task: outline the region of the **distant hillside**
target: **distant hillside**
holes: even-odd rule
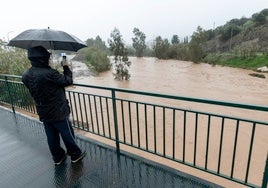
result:
[[[260,12],[253,14],[251,18],[232,19],[224,25],[218,27],[214,30],[207,31],[209,36],[206,42],[206,47],[205,51],[209,53],[212,52],[226,52],[234,49],[238,47],[247,45],[256,48],[260,51],[267,52],[268,48],[268,9],[265,9]]]
[[[267,51],[268,47],[268,23],[265,24],[257,27],[254,27],[251,31],[245,32],[240,32],[240,33],[225,41],[222,41],[219,35],[208,41],[207,42],[207,47],[206,51],[209,52],[214,52],[218,51],[225,52],[240,46],[247,43],[256,45],[260,52],[261,51]]]

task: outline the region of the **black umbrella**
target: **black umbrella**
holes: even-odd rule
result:
[[[81,40],[74,36],[63,31],[54,30],[50,29],[30,29],[21,33],[11,40],[8,44],[8,46],[12,46],[21,48],[26,49],[37,46],[42,46],[49,50],[58,50],[75,51],[75,52],[82,48],[86,47],[86,45]]]

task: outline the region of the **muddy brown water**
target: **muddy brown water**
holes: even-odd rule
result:
[[[75,83],[97,85],[107,87],[122,88],[141,91],[191,97],[246,104],[268,106],[268,78],[264,79],[250,76],[248,75],[254,71],[220,66],[214,66],[202,63],[197,64],[190,62],[174,60],[160,60],[153,58],[137,58],[131,57],[130,60],[132,63],[130,70],[131,77],[129,81],[115,81],[111,71],[102,73],[97,77],[76,77]],[[253,172],[250,177],[250,181],[257,184],[261,181],[263,170],[263,162],[268,149],[268,136],[267,127],[256,129],[256,137],[258,137],[258,141],[252,157],[255,162]],[[216,183],[220,184],[226,187],[243,187],[229,181],[209,175],[199,171],[179,165],[161,158],[156,157],[156,161],[163,163]],[[267,112],[261,112],[238,110],[232,111],[232,109],[226,108],[219,111],[229,115],[242,116],[250,119],[252,118],[261,121],[268,121]],[[235,158],[241,159],[236,166],[236,176],[243,179],[239,173],[241,170],[241,175],[245,170],[246,160],[243,160],[244,154],[249,148],[240,151]],[[250,139],[250,127],[245,126],[241,128],[241,132],[237,145],[243,149],[243,143],[248,143]],[[230,127],[226,129],[226,133],[230,139],[225,141],[225,145],[232,145],[234,136],[234,128]],[[185,108],[197,108],[201,109],[205,107],[200,104],[187,104]],[[230,166],[223,163],[222,167],[222,172],[228,174],[230,170]],[[154,157],[137,150],[135,153],[152,158]],[[211,137],[215,137],[215,141],[220,136],[216,129],[215,132]],[[189,135],[187,145],[192,146],[191,140],[194,135]],[[226,155],[222,157],[229,160],[233,157],[225,151]],[[186,156],[193,156],[193,151],[191,150],[186,153]],[[214,107],[205,106],[206,110],[215,110]],[[199,160],[203,161],[205,153],[200,150],[202,156]],[[206,137],[206,134],[201,132],[198,137]],[[213,155],[210,155],[208,161],[213,161]],[[194,132],[193,127],[186,131]],[[211,165],[216,167],[217,163],[212,162]],[[182,135],[177,135],[178,142],[180,137]],[[169,105],[178,105],[175,102]],[[167,138],[166,142],[172,142]],[[228,151],[228,147],[222,149]],[[267,78],[268,73],[264,73]],[[124,93],[121,97],[126,97]],[[78,91],[82,88],[76,88]],[[152,102],[161,102],[156,100]],[[161,144],[162,140],[157,144]],[[168,147],[167,153],[170,151]],[[176,152],[181,153],[181,151]]]
[[[186,61],[168,60],[160,60],[153,58],[133,58],[135,57],[129,59],[132,63],[130,70],[131,77],[129,81],[114,81],[111,71],[100,74],[98,77],[81,78],[77,77],[76,81],[80,83],[88,83],[88,84],[131,89],[136,90],[153,92],[186,96],[200,98],[204,98],[216,100],[221,100],[260,105],[268,105],[267,95],[268,97],[268,78],[264,79],[250,76],[248,74],[254,71],[220,66],[214,66],[202,63],[198,64]],[[264,73],[266,77],[268,77],[268,73]]]

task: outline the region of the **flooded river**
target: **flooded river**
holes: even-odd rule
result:
[[[91,76],[85,77],[76,77],[75,82],[81,84],[97,85],[107,87],[120,88],[180,96],[184,96],[196,98],[200,98],[238,103],[267,106],[268,102],[267,98],[268,94],[268,78],[265,79],[249,76],[253,71],[241,69],[211,65],[202,63],[198,64],[190,62],[174,60],[160,60],[153,58],[138,58],[130,57],[131,64],[130,71],[131,77],[129,81],[117,81],[113,79],[113,75],[111,71],[103,73],[96,77]],[[261,127],[256,130],[257,143],[254,147],[254,154],[251,161],[255,161],[251,176],[252,183],[261,182],[263,165],[267,150],[262,150],[268,146],[267,127]],[[244,153],[249,151],[247,147],[243,147],[249,140],[251,133],[251,126],[243,126],[239,136],[238,145],[242,148],[243,152],[238,152],[237,156],[239,169],[243,170],[237,170],[237,177],[242,176],[246,166],[246,161]],[[262,121],[268,121],[267,112],[256,113],[256,111],[250,111],[236,110],[237,115],[231,109],[213,110],[230,115],[235,115],[256,119]],[[214,177],[208,177],[199,172],[196,172],[192,169],[183,169],[185,171],[213,182],[213,181],[226,187],[238,187],[230,182],[225,182],[220,178],[217,182]],[[232,146],[234,139],[233,133],[236,131],[232,127],[231,123],[226,127],[225,134],[227,138],[225,141],[226,146]],[[198,138],[199,144],[202,143],[202,139],[206,139],[206,133],[207,129],[202,130],[201,124],[207,124],[201,118]],[[212,165],[216,165],[217,152],[210,152],[211,160],[209,160]],[[163,146],[161,126],[157,131],[159,134],[159,138],[157,142],[158,147]],[[187,128],[188,137],[193,137],[194,130],[190,124]],[[211,135],[216,141],[219,136],[220,129],[215,129]],[[230,148],[226,147],[226,151],[225,161],[232,158]],[[157,159],[158,162],[164,163],[175,168],[171,162],[164,159]],[[223,172],[229,172],[230,166],[224,166],[223,162],[222,167]],[[187,148],[192,148],[193,144],[190,138],[186,144]],[[183,142],[178,139],[182,138],[181,132],[177,131],[178,144]],[[167,135],[166,146],[170,146],[172,142]],[[172,129],[166,125],[166,133],[171,133]],[[186,155],[193,156],[192,150],[187,150]],[[198,104],[190,104],[187,108],[198,107]],[[149,139],[149,147],[153,149],[150,145],[154,141],[153,137]],[[141,153],[141,151],[134,152],[143,156],[149,155],[146,153]],[[200,161],[204,161],[204,156],[201,151],[200,157]],[[153,123],[148,123],[149,129],[152,129]],[[145,133],[141,131],[139,135],[143,138]],[[161,117],[157,117],[157,122],[162,122]],[[210,110],[214,107],[206,106],[206,110]],[[146,122],[140,116],[139,122]],[[132,130],[134,135],[139,130]],[[179,147],[176,155],[180,155]],[[141,145],[145,143],[141,138]],[[125,129],[130,130],[127,124]],[[131,148],[125,149],[133,152]],[[148,119],[152,119],[148,113]],[[169,119],[167,113],[165,118]],[[205,146],[203,147],[202,151],[205,151]],[[167,152],[171,147],[167,147]],[[179,167],[180,170],[185,167]],[[268,73],[264,75],[268,77]],[[182,105],[180,103],[174,105]],[[200,108],[205,108],[201,105]],[[147,157],[152,159],[152,156]],[[153,101],[158,103],[159,101]],[[261,163],[256,162],[261,161]]]
[[[153,58],[139,58],[131,57],[130,60],[132,63],[130,70],[131,77],[129,81],[117,81],[113,79],[112,71],[109,71],[102,73],[97,77],[77,77],[76,82],[110,87],[125,88],[135,90],[144,91],[183,96],[233,102],[260,105],[268,105],[268,73],[264,73],[267,78],[264,79],[250,76],[253,71],[235,68],[216,66],[202,63],[198,64],[190,62],[174,60],[160,60]]]

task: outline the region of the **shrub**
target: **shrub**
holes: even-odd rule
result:
[[[78,52],[74,59],[75,60],[84,62],[90,70],[96,73],[98,73],[109,70],[111,67],[110,61],[109,61],[107,52],[106,51],[96,47],[88,47],[80,50]]]
[[[87,66],[95,72],[99,73],[105,71],[110,70],[111,66],[110,62],[107,56],[107,53],[104,51],[100,49],[93,47],[89,48],[85,52],[85,62]]]
[[[26,51],[21,49],[15,48],[11,48],[7,50],[4,50],[0,48],[0,73],[5,74],[18,75],[22,75],[23,72],[31,66],[30,61],[28,60]]]

